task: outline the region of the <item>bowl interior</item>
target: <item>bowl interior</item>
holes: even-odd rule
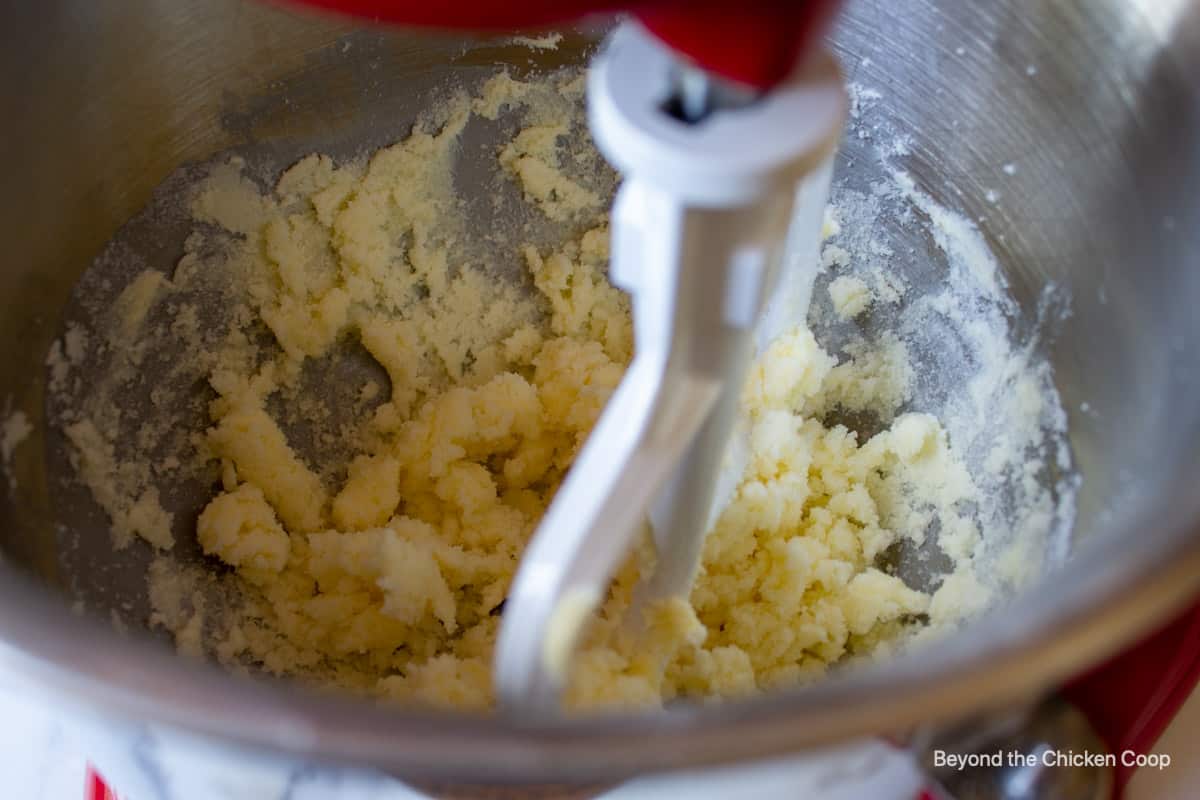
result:
[[[1136,540],[1146,552],[1165,554],[1184,540],[1200,514],[1200,439],[1199,270],[1200,216],[1192,187],[1200,184],[1200,122],[1197,118],[1195,53],[1179,44],[1195,34],[1197,13],[1184,3],[1044,2],[971,6],[950,2],[850,3],[831,40],[861,104],[837,158],[840,190],[866,191],[891,168],[903,170],[936,202],[975,222],[1003,270],[1020,309],[1015,328],[1049,358],[1069,421],[1071,449],[1082,479],[1070,555],[1030,591],[1097,585],[1105,579],[1080,552],[1121,553]],[[0,104],[7,122],[0,149],[8,174],[0,190],[5,249],[0,277],[0,381],[5,414],[20,410],[34,423],[34,435],[11,453],[11,490],[0,499],[0,545],[6,562],[105,619],[114,611],[128,622],[147,617],[144,577],[150,553],[138,544],[115,556],[100,512],[80,487],[54,487],[47,476],[63,470],[61,447],[44,430],[46,354],[58,335],[78,277],[123,224],[138,253],[113,270],[174,263],[189,229],[184,217],[137,213],[173,187],[153,192],[176,169],[233,149],[269,175],[313,150],[348,157],[404,136],[425,99],[448,82],[471,83],[504,66],[517,70],[544,70],[584,62],[595,37],[572,33],[554,50],[535,50],[503,40],[471,40],[395,31],[364,31],[342,21],[230,0],[185,5],[147,0],[114,5],[66,1],[7,7],[3,29],[24,32],[4,49]],[[911,228],[880,218],[878,236],[893,245],[887,266],[909,275],[938,257],[936,243]],[[1068,312],[1038,315],[1046,284],[1058,286]],[[206,486],[178,498],[193,520]],[[980,660],[986,656],[988,617],[977,622]],[[881,161],[879,147],[900,136],[906,144]],[[184,557],[200,557],[193,542]]]

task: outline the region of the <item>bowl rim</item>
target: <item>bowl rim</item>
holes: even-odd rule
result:
[[[10,564],[0,562],[0,670],[36,692],[122,720],[157,723],[265,757],[315,759],[370,766],[398,775],[477,780],[586,780],[784,755],[870,736],[903,734],[919,727],[1034,701],[1050,687],[1129,643],[1200,590],[1200,529],[1184,508],[1175,524],[1144,529],[1142,546],[1131,552],[1116,535],[1080,552],[1066,567],[1085,577],[1075,581],[1043,580],[1029,592],[990,612],[960,633],[877,664],[851,670],[809,686],[716,703],[674,705],[660,711],[537,721],[500,714],[441,713],[384,706],[370,700],[229,673],[217,666],[179,656],[148,637],[127,637],[69,610],[66,604]]]

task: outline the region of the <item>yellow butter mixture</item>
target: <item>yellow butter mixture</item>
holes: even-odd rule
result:
[[[147,270],[122,293],[107,336],[131,347],[165,329],[180,340],[207,384],[202,410],[208,423],[194,430],[169,430],[191,459],[146,455],[122,464],[117,422],[83,408],[64,425],[80,477],[109,516],[118,547],[138,536],[159,552],[150,574],[156,622],[173,631],[181,649],[206,654],[235,669],[253,669],[405,702],[472,709],[492,705],[490,661],[508,589],[527,541],[633,355],[628,299],[607,283],[606,189],[589,178],[600,169],[579,115],[581,83],[571,76],[523,80],[499,74],[474,94],[458,93],[439,105],[396,144],[359,159],[302,158],[266,189],[237,158],[216,163],[187,199],[197,227],[172,275]],[[875,657],[978,609],[989,595],[974,575],[979,529],[964,509],[979,491],[936,417],[898,412],[912,377],[902,342],[834,358],[800,321],[760,353],[743,388],[742,411],[750,448],[744,471],[709,535],[691,596],[649,607],[641,626],[623,623],[634,587],[655,558],[648,536],[622,569],[590,627],[572,668],[568,702],[574,708],[654,706],[679,697],[733,696],[816,678],[841,661]],[[463,208],[454,172],[467,126],[515,118],[517,131],[488,157],[533,214],[564,232],[555,242],[514,231],[480,231]],[[195,519],[194,532],[213,577],[207,584],[170,555],[182,520],[163,506],[158,488],[194,466],[218,479],[214,494]],[[933,529],[953,566],[935,594],[912,589],[886,568],[888,550],[903,539],[918,546]],[[375,376],[350,386],[314,381],[307,370],[344,357],[348,347],[376,366]],[[825,420],[836,410],[872,410],[886,426],[869,440]],[[866,289],[844,282],[835,288],[846,319],[868,308]],[[227,312],[221,327],[206,326],[197,304],[202,291],[216,292]],[[322,401],[335,387],[352,413],[337,418]],[[502,273],[489,258],[502,247],[523,274]],[[157,411],[165,423],[146,436],[168,436],[173,405],[165,399]]]

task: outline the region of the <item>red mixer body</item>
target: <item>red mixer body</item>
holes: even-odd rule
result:
[[[723,0],[542,0],[431,2],[424,0],[290,0],[380,22],[463,30],[499,30],[564,23],[592,14],[631,13],[658,38],[703,69],[722,78],[759,89],[766,89],[786,78],[808,47],[818,38],[838,5],[838,0],[795,0],[788,2],[749,0],[733,3]]]

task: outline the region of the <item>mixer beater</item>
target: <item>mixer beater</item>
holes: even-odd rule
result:
[[[687,594],[696,574],[705,533],[736,485],[747,448],[737,424],[737,400],[750,361],[758,348],[804,318],[815,273],[821,222],[846,106],[840,75],[832,59],[811,46],[836,3],[826,1],[781,5],[753,0],[738,7],[709,0],[698,3],[651,2],[624,6],[639,18],[618,25],[589,70],[588,121],[599,150],[624,176],[612,212],[611,282],[632,295],[636,357],[579,454],[528,546],[509,593],[495,655],[495,688],[503,706],[517,714],[555,714],[573,651],[589,615],[598,607],[620,563],[650,522],[658,565],[635,595],[635,605]],[[606,2],[423,5],[391,0],[305,0],[313,4],[372,18],[456,28],[507,27],[561,21],[587,12],[621,10]]]

